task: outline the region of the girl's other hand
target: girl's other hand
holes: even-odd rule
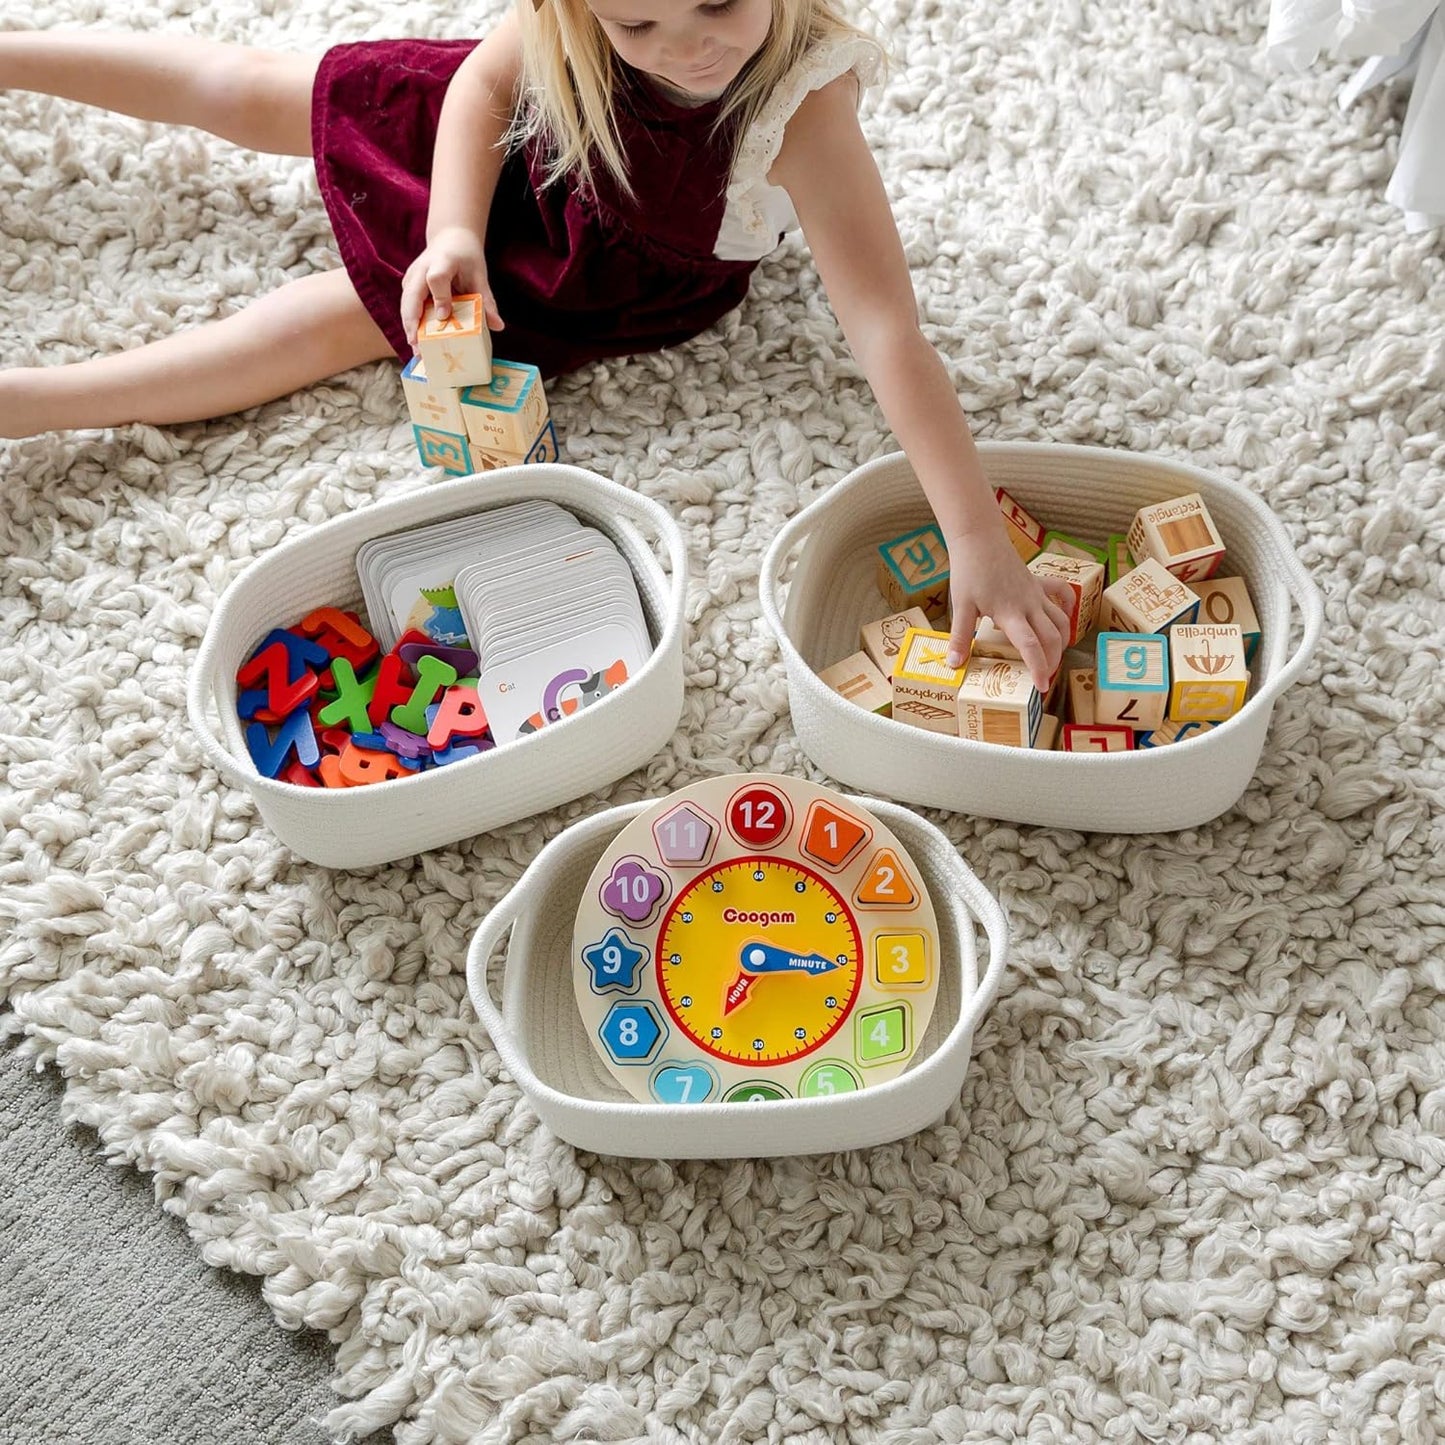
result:
[[[489,329],[499,332],[504,326],[488,283],[482,241],[475,231],[462,227],[449,227],[437,233],[407,270],[402,281],[401,317],[408,342],[415,351],[417,333],[427,300],[434,301],[439,319],[449,317],[453,295],[480,294],[483,298],[484,315]]]
[[[947,662],[956,667],[966,658],[979,617],[987,614],[1018,650],[1036,689],[1045,694],[1057,673],[1069,635],[1067,584],[1058,579],[1040,579],[1031,574],[1007,541],[990,534],[983,536],[967,534],[948,539],[953,624]]]

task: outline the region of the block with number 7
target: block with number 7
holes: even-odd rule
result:
[[[1095,688],[1095,722],[1099,724],[1123,724],[1137,730],[1153,730],[1162,724],[1168,703],[1170,680],[1167,638],[1161,634],[1105,632],[1098,636]]]

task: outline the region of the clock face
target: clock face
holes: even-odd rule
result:
[[[839,1032],[860,989],[860,939],[850,910],[828,882],[800,863],[762,855],[718,864],[690,881],[666,912],[658,934],[657,969],[662,1002],[679,1030],[709,1057],[732,1063],[773,1066],[808,1055]]]
[[[582,894],[574,936],[574,990],[585,1027],[608,1070],[639,1100],[671,1104],[716,1101],[758,1102],[852,1092],[895,1076],[909,1063],[931,1017],[939,973],[937,922],[919,870],[897,838],[857,801],[801,779],[769,775],[707,779],[655,803],[626,825],[600,859]]]

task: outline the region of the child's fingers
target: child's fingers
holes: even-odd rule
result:
[[[1070,584],[1060,578],[1045,578],[1040,580],[1044,591],[1049,600],[1063,612],[1066,620],[1073,597],[1073,590]]]
[[[453,268],[448,267],[444,269],[436,268],[429,271],[427,277],[427,285],[437,321],[445,321],[452,315],[452,290]]]
[[[504,329],[504,323],[499,313],[495,299],[489,288],[483,286],[482,290],[484,313],[484,317],[490,330],[497,331]]]
[[[1020,654],[1030,667],[1034,685],[1041,693],[1047,691],[1056,676],[1069,640],[1068,614],[1052,594],[1045,592],[1042,607],[1028,618],[1027,631],[1037,651],[1026,654],[1024,646],[1020,646]]]
[[[948,649],[945,660],[947,666],[954,669],[962,666],[968,655],[978,620],[978,611],[975,606],[966,603],[955,608]]]
[[[1050,595],[1045,602],[1047,614],[1059,637],[1060,643],[1060,656],[1070,641],[1070,618],[1067,604]]]
[[[1011,630],[1008,635],[1018,649],[1021,661],[1028,668],[1034,688],[1041,694],[1047,694],[1056,670],[1060,651],[1051,659],[1050,650],[1033,625],[1024,623]]]
[[[422,307],[422,301],[425,291],[410,270],[403,279],[400,315],[407,342],[415,351]]]

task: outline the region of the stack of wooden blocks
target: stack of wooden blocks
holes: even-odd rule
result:
[[[421,463],[461,476],[523,463],[557,461],[558,443],[537,367],[493,358],[481,295],[453,296],[449,317],[438,320],[433,303],[428,302],[417,336],[418,353],[402,371],[402,384]]]
[[[1079,752],[1108,752],[1160,746],[1182,740],[1233,716],[1245,702],[1260,630],[1244,578],[1217,576],[1225,548],[1200,495],[1193,494],[1139,509],[1127,534],[1110,536],[1101,547],[1045,528],[1001,488],[996,495],[1013,545],[1033,573],[1069,584],[1069,651],[1046,697],[1037,691],[1009,638],[987,618],[981,619],[963,667],[947,667],[949,582],[947,548],[937,526],[919,528],[880,545],[877,583],[892,613],[862,627],[862,650],[819,673],[823,681],[862,707],[930,731],[1008,745]]]

